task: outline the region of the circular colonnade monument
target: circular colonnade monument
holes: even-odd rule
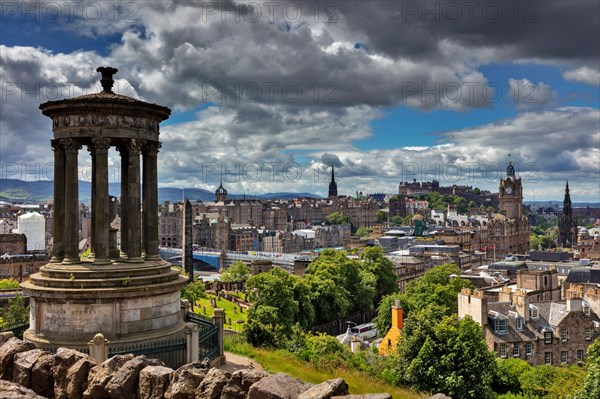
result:
[[[183,336],[185,325],[180,308],[180,290],[188,280],[159,257],[157,165],[157,155],[160,147],[159,123],[167,119],[171,112],[169,108],[112,93],[114,67],[99,67],[103,92],[57,101],[51,101],[40,105],[43,114],[51,118],[53,127],[54,179],[53,251],[51,261],[21,285],[24,293],[30,296],[30,327],[24,334],[24,339],[46,349],[65,347],[84,349],[96,333],[102,333],[112,345],[146,343]],[[79,246],[78,153],[85,145],[92,157],[92,180],[91,255],[85,259],[80,259]],[[120,249],[116,244],[117,229],[111,228],[110,224],[117,214],[116,198],[109,195],[108,174],[108,149],[115,146],[121,156]]]

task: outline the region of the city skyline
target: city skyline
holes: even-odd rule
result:
[[[461,3],[419,2],[230,2],[170,3],[125,1],[114,3],[85,1],[80,3],[58,2],[2,3],[0,155],[2,178],[17,178],[52,162],[50,122],[38,110],[39,103],[100,91],[96,67],[101,65],[117,67],[115,92],[173,108],[172,116],[161,125],[159,186],[214,190],[222,177],[230,192],[253,194],[287,191],[310,192],[327,197],[330,165],[334,165],[339,194],[353,195],[356,191],[397,193],[399,181],[440,181],[440,185],[469,185],[494,192],[510,161],[523,178],[524,200],[561,200],[568,179],[573,202],[600,202],[600,95],[598,3],[592,2]],[[80,151],[80,178],[89,159],[86,151]],[[113,169],[118,170],[116,153],[109,153]]]

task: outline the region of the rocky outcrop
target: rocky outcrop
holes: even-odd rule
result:
[[[209,370],[205,377],[198,387],[196,391],[196,399],[219,399],[224,387],[227,383],[231,375],[219,369],[214,368]]]
[[[377,393],[373,394],[357,395],[333,396],[332,399],[392,399],[391,395],[387,393]]]
[[[266,372],[253,369],[241,369],[232,373],[231,377],[223,389],[221,395],[221,399],[245,399],[250,388],[254,384],[269,375]]]
[[[13,337],[11,338],[0,347],[0,378],[7,380],[11,380],[13,376],[13,363],[15,354],[35,349],[35,346],[31,343],[23,341]]]
[[[31,388],[31,374],[33,366],[41,355],[47,353],[39,348],[32,350],[15,354],[13,360],[13,372],[12,381],[17,383],[26,388]]]
[[[441,393],[438,393],[427,399],[452,399],[451,397],[447,396],[446,395]]]
[[[54,393],[56,399],[82,399],[83,393],[87,388],[88,376],[90,369],[96,365],[96,361],[88,355],[72,349],[63,348],[59,348],[55,356],[54,365],[52,369],[54,380]]]
[[[171,368],[160,366],[147,366],[139,373],[138,399],[162,399],[164,396],[169,386],[171,378],[174,372]]]
[[[126,355],[117,355],[92,368],[90,371],[88,378],[88,386],[83,395],[83,399],[111,399],[106,389],[106,386],[116,372],[128,361],[135,357],[131,353]]]
[[[4,380],[0,378],[0,398],[7,399],[47,399],[39,395],[30,389],[24,387],[14,382]]]
[[[184,365],[177,369],[173,374],[170,386],[165,394],[165,399],[194,399],[196,390],[208,372],[205,363],[196,362]]]
[[[277,374],[270,375],[257,382],[250,387],[247,398],[250,399],[297,399],[299,395],[313,386],[313,384],[307,383],[283,373],[275,373]]]
[[[55,354],[44,353],[38,357],[38,358],[31,370],[31,389],[38,394],[48,398],[54,398],[54,384],[53,369],[55,358]]]
[[[306,391],[302,393],[298,396],[298,399],[329,399],[334,396],[347,395],[348,393],[348,386],[345,381],[341,377],[336,379],[330,380],[314,386]]]
[[[106,389],[111,399],[136,399],[137,388],[139,384],[139,374],[146,366],[164,366],[164,363],[156,359],[149,359],[145,356],[141,355],[133,358],[124,363],[110,380],[106,386]]]
[[[390,394],[348,395],[348,386],[341,377],[316,385],[304,382],[283,373],[271,374],[253,369],[236,370],[233,374],[214,368],[210,369],[207,362],[197,362],[184,365],[175,371],[165,366],[161,361],[133,355],[117,355],[98,365],[90,356],[72,349],[59,348],[55,355],[39,349],[33,349],[32,345],[12,337],[0,349],[0,363],[3,375],[9,372],[7,381],[0,380],[0,398],[65,399],[291,399],[391,399]],[[451,399],[442,395],[429,399]]]

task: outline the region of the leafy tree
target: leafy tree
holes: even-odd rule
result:
[[[518,378],[527,371],[531,369],[531,366],[524,360],[517,358],[506,358],[508,359],[496,358],[497,368],[497,372],[493,387],[495,392],[500,393],[507,393],[509,392],[514,394],[522,392],[521,384]]]
[[[476,195],[480,195],[481,191],[478,187],[475,187],[473,190],[473,194]]]
[[[332,212],[334,213],[329,214],[325,219],[328,224],[333,225],[349,224],[350,220],[348,216],[344,216],[337,212]]]
[[[315,311],[315,322],[321,323],[333,320],[347,315],[351,305],[348,294],[345,290],[338,287],[333,279],[307,274],[305,279],[310,288],[311,298]]]
[[[418,354],[410,363],[406,371],[405,377],[410,386],[422,391],[441,392],[453,397],[467,399],[492,398],[494,395],[490,388],[495,372],[496,363],[493,355],[488,349],[482,333],[481,326],[468,316],[460,320],[455,316],[445,316],[440,323],[434,327],[433,334],[428,335]]]
[[[391,260],[385,257],[382,247],[367,247],[360,256],[363,268],[373,274],[376,278],[376,286],[377,298],[378,300],[384,296],[398,291],[397,276],[394,271],[394,266]]]
[[[580,389],[573,395],[572,399],[595,399],[600,398],[600,340],[596,339],[587,349],[587,363],[585,379]]]
[[[467,208],[470,209],[472,209],[477,208],[477,204],[473,201],[469,201],[468,205],[467,203]]]
[[[25,302],[22,296],[18,295],[8,300],[8,306],[4,309],[0,309],[0,316],[3,320],[6,325],[10,325],[23,324],[29,322],[29,306],[25,306]]]
[[[390,218],[390,224],[394,226],[398,226],[405,225],[404,220],[405,219],[400,216],[394,216]]]
[[[4,279],[0,279],[0,290],[13,290],[18,289],[20,288],[19,283],[17,280],[11,277],[12,278]]]
[[[185,285],[181,290],[181,298],[186,299],[190,302],[192,313],[194,310],[194,306],[197,301],[202,298],[206,297],[204,282],[200,281],[193,281]]]
[[[238,260],[229,266],[220,276],[220,280],[224,282],[239,282],[246,281],[250,275],[250,271],[247,265],[243,261]]]
[[[460,269],[454,264],[444,264],[432,268],[416,281],[412,281],[407,284],[405,293],[401,297],[401,302],[407,315],[413,310],[423,308],[429,304],[434,304],[444,307],[447,315],[458,312],[457,296],[462,288],[468,288],[475,289],[470,281],[460,278]]]
[[[359,237],[363,237],[367,236],[368,232],[368,230],[363,226],[362,226],[358,228],[355,234],[355,235]]]
[[[300,321],[306,325],[312,324],[311,315],[315,311],[309,306],[310,300],[306,287],[299,285],[300,277],[291,275],[282,269],[277,267],[267,272],[253,276],[247,281],[248,297],[254,303],[248,312],[248,323],[245,328],[244,334],[250,343],[256,346],[276,346],[281,344],[289,338],[293,330],[293,326]],[[301,306],[305,313],[300,315]]]
[[[388,213],[382,210],[378,210],[376,213],[376,222],[379,224],[384,223],[387,221],[388,217]]]
[[[383,336],[387,333],[391,326],[391,313],[390,309],[394,304],[395,300],[400,299],[400,294],[390,294],[382,298],[378,306],[377,311],[377,315],[372,321],[375,325],[380,336]]]

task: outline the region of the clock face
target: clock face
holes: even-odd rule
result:
[[[505,189],[505,193],[510,195],[512,192],[512,187],[508,186]]]

